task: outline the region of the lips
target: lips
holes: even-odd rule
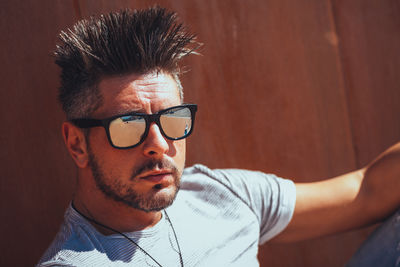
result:
[[[161,183],[170,179],[172,175],[172,171],[168,170],[151,170],[153,171],[146,172],[140,175],[138,178],[151,182],[156,183]]]

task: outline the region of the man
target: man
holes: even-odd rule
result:
[[[399,145],[391,148],[366,168],[332,179],[310,184],[299,184],[267,174],[243,170],[211,170],[199,164],[184,170],[185,154],[185,140],[193,131],[197,105],[183,103],[183,93],[179,78],[178,60],[193,53],[197,45],[192,34],[187,33],[184,27],[176,21],[176,15],[158,7],[140,11],[124,11],[78,22],[73,30],[61,34],[61,42],[56,51],[56,63],[62,68],[60,99],[67,116],[62,128],[65,144],[78,169],[78,183],[72,202],[65,215],[65,221],[55,239],[41,260],[38,266],[258,266],[257,256],[258,246],[267,241],[293,241],[335,233],[359,227],[377,221],[394,212],[400,202],[400,194],[387,194],[388,188],[400,188],[399,175]]]

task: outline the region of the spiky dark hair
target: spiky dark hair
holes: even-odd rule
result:
[[[148,9],[132,11],[128,9],[82,20],[78,22],[70,29],[60,34],[61,44],[57,46],[55,53],[56,58],[55,63],[61,67],[61,84],[59,94],[59,99],[66,114],[69,119],[88,116],[102,104],[102,98],[97,86],[101,79],[118,74],[127,74],[132,73],[143,74],[155,71],[163,71],[172,75],[175,79],[182,94],[182,90],[178,76],[180,72],[178,63],[183,57],[193,53],[199,45],[194,41],[195,35],[188,32],[182,24],[177,22],[177,13],[167,11],[163,8],[153,7]]]

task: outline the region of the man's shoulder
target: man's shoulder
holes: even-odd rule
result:
[[[78,224],[74,224],[68,216],[69,210],[66,211],[65,219],[53,241],[42,257],[37,266],[75,266],[74,262],[81,262],[86,259],[92,257],[94,252],[98,251],[98,247],[95,250],[97,239],[94,234],[89,231],[85,231],[85,228]],[[96,255],[97,258],[100,255]]]
[[[200,164],[196,164],[192,166],[185,169],[182,176],[182,182],[181,180],[182,189],[188,188],[201,190],[205,187],[219,187],[221,186],[226,187],[228,180],[226,179],[236,179],[233,177],[227,177],[222,173],[220,169],[211,169],[204,165]]]
[[[183,173],[183,177],[185,178],[189,178],[193,176],[198,176],[195,178],[201,178],[200,176],[206,177],[211,179],[221,181],[219,180],[231,179],[235,179],[240,178],[241,174],[250,175],[255,173],[259,173],[261,172],[250,171],[252,170],[238,169],[211,169],[208,167],[204,165],[200,164],[196,164],[192,166],[185,168]]]
[[[258,192],[259,188],[272,189],[275,183],[282,183],[283,179],[279,178],[272,174],[266,174],[262,172],[242,169],[211,169],[201,164],[197,164],[185,169],[182,178],[181,185],[181,189],[195,193],[200,195],[205,194],[216,193],[225,194],[229,199],[229,195],[234,198],[238,198],[244,200],[247,204],[249,200],[242,199],[247,194],[248,198],[252,198],[251,194]]]
[[[200,164],[196,164],[190,167],[186,168],[183,173],[182,181],[185,182],[200,184],[219,184],[225,187],[230,187],[228,188],[237,187],[241,187],[247,184],[251,185],[256,181],[266,180],[266,181],[279,179],[278,177],[272,174],[268,174],[258,171],[249,170],[243,169],[236,169],[232,168],[226,169],[211,169],[204,165]]]

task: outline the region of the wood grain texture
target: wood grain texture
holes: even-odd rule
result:
[[[338,34],[340,39],[341,60],[348,99],[349,117],[351,121],[355,152],[357,156],[357,166],[363,166],[378,153],[382,152],[385,148],[399,140],[400,130],[399,116],[400,112],[400,85],[399,81],[400,73],[400,54],[399,50],[400,44],[400,2],[395,0],[375,1],[360,1],[332,1],[333,10]]]
[[[142,8],[158,4],[178,12],[179,16],[198,36],[198,40],[204,44],[200,56],[193,56],[184,60],[184,68],[189,71],[182,76],[186,102],[198,103],[199,107],[194,134],[189,138],[187,165],[202,163],[212,168],[246,168],[269,172],[301,182],[325,179],[360,167],[400,138],[400,124],[396,121],[400,114],[398,70],[400,66],[399,4],[396,0],[374,1],[347,1],[313,0],[305,2],[282,0],[233,0],[229,1],[171,0],[154,1],[134,0],[59,0],[27,1],[4,1],[0,4],[1,62],[0,118],[2,122],[0,160],[3,172],[0,184],[1,209],[6,215],[1,224],[3,240],[0,266],[22,266],[34,264],[52,239],[62,219],[63,212],[71,197],[75,179],[75,169],[65,150],[60,133],[60,126],[65,117],[56,101],[59,73],[50,55],[55,46],[57,33],[70,26],[79,18],[125,8]],[[370,230],[364,230],[288,245],[265,245],[260,248],[259,259],[262,266],[340,266],[347,260]],[[20,250],[28,252],[24,257],[20,257]]]
[[[60,132],[60,126],[63,116],[56,99],[58,83],[58,72],[53,63],[52,52],[59,31],[67,25],[71,25],[75,19],[70,2],[64,1],[39,1],[25,1],[2,1],[0,5],[0,21],[1,62],[0,119],[2,124],[0,139],[0,158],[2,173],[0,181],[0,208],[2,212],[1,229],[2,240],[1,245],[2,254],[0,261],[0,266],[31,266],[36,262],[56,233],[63,216],[63,212],[70,198],[75,178],[75,170],[65,150]]]

